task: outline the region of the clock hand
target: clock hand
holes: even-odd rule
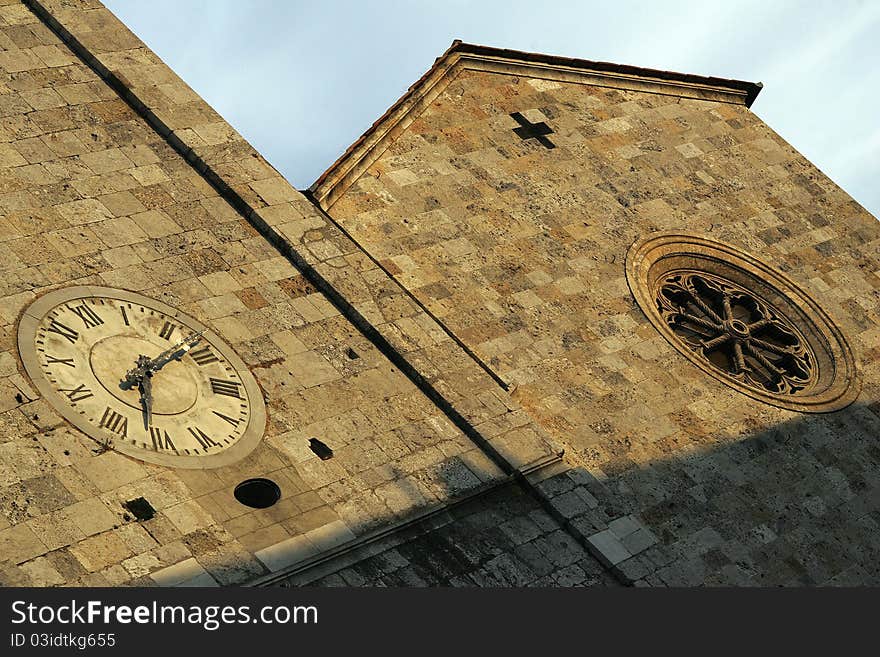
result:
[[[146,375],[150,361],[149,357],[142,354],[136,359],[135,367],[127,371],[126,375],[120,382],[120,388],[127,390],[139,385],[142,378]]]
[[[148,367],[152,360],[147,355],[140,354],[136,362],[136,367],[128,372],[126,378],[120,383],[120,387],[124,389],[129,389],[137,385],[140,393],[140,402],[142,407],[144,419],[144,428],[148,429],[151,421],[152,403],[152,389],[151,382],[152,373]]]
[[[120,388],[127,390],[139,385],[141,380],[144,376],[151,375],[159,370],[172,360],[178,360],[190,350],[193,346],[199,342],[204,331],[199,331],[183,339],[151,360],[146,356],[142,355],[138,357],[135,368],[128,371],[120,383]]]
[[[151,378],[153,376],[149,372],[140,378],[138,385],[140,394],[140,399],[143,411],[144,419],[144,426],[145,430],[148,430],[151,423],[152,403]]]
[[[204,331],[199,331],[188,336],[154,358],[149,365],[149,369],[153,372],[159,371],[164,365],[173,360],[178,360],[184,356],[193,346],[199,342]]]

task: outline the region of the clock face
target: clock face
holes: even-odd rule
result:
[[[176,467],[207,468],[230,464],[250,452],[260,440],[265,426],[265,409],[260,389],[244,363],[220,337],[189,316],[165,304],[131,292],[110,288],[84,286],[59,289],[40,298],[26,310],[19,325],[19,348],[25,368],[41,393],[64,417],[104,446],[143,460]]]

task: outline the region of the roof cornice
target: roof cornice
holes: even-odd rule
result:
[[[473,70],[638,91],[751,106],[762,87],[761,83],[702,76],[609,63],[568,58],[467,44],[456,40],[425,74],[336,161],[326,170],[310,188],[313,197],[327,210],[339,197],[436,98],[462,70]]]

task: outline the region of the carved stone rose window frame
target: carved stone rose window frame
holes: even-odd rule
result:
[[[676,232],[655,233],[635,242],[627,253],[626,276],[631,292],[648,319],[675,349],[703,371],[744,394],[774,406],[802,412],[828,412],[844,408],[857,398],[860,388],[860,377],[853,352],[837,325],[805,291],[785,275],[744,251],[703,237]]]

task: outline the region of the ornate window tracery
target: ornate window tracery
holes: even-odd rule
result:
[[[794,395],[808,388],[815,379],[815,357],[805,337],[782,313],[746,289],[719,276],[703,272],[679,271],[667,275],[660,283],[657,293],[657,306],[661,316],[683,344],[704,358],[712,366],[752,387],[757,387],[774,393]]]
[[[678,233],[657,233],[634,243],[627,255],[626,270],[627,282],[641,310],[668,342],[700,369],[747,395],[773,405],[806,412],[826,412],[841,409],[858,398],[860,379],[853,353],[839,328],[816,302],[791,279],[752,256],[730,246],[698,236]]]

